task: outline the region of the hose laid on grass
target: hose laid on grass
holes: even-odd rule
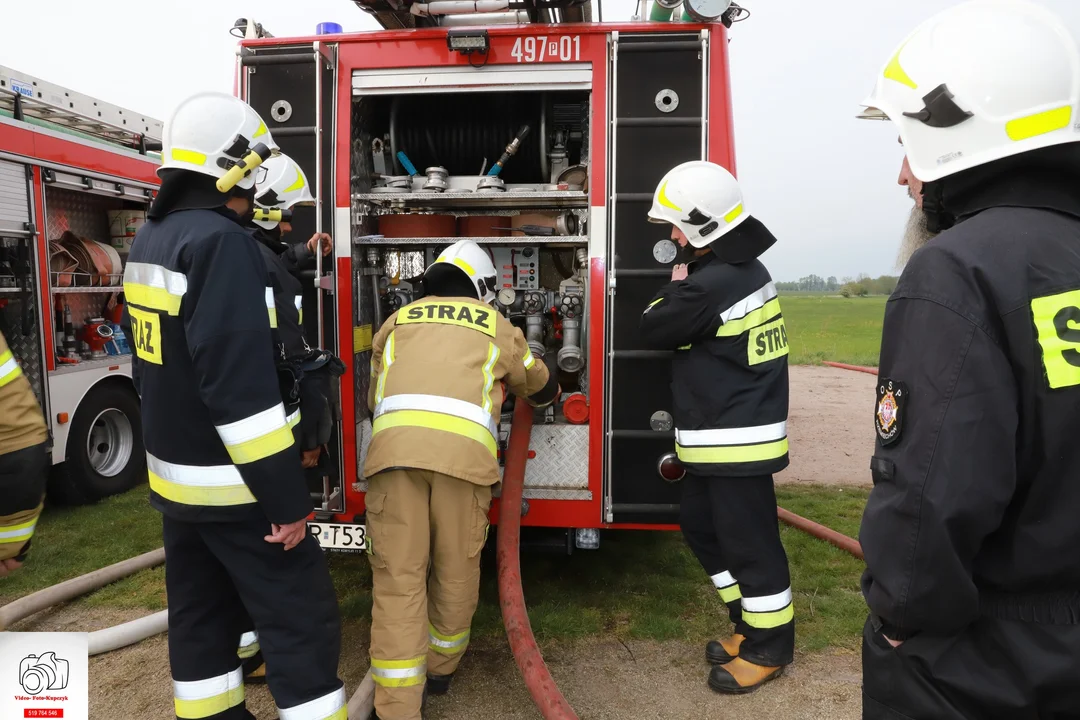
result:
[[[131,645],[153,636],[168,631],[168,609],[125,623],[101,630],[89,633],[89,655],[93,656]]]
[[[498,581],[501,611],[508,639],[516,662],[534,702],[545,720],[579,720],[577,715],[558,689],[548,670],[533,636],[524,601],[521,581],[519,547],[521,506],[523,486],[534,410],[523,399],[517,399],[506,454],[500,501],[497,541]]]
[[[828,361],[823,361],[824,365],[836,368],[856,371],[871,374],[876,376],[879,373],[877,368],[840,363]]]
[[[863,554],[860,543],[856,540],[815,522],[806,519],[778,506],[777,511],[780,520],[791,526],[803,531],[816,538],[824,540],[837,547],[848,552],[860,560],[864,560]]]
[[[158,549],[63,582],[14,601],[0,609],[0,631],[5,630],[15,623],[38,612],[73,599],[140,571],[162,564],[165,560],[164,548]]]

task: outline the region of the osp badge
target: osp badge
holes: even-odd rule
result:
[[[903,383],[886,378],[880,378],[877,390],[877,400],[875,418],[875,424],[878,435],[883,445],[887,446],[895,442],[899,439],[902,427],[902,410],[907,401],[907,390]]]

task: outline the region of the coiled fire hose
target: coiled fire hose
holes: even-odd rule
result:
[[[534,410],[520,397],[516,402],[506,455],[500,502],[497,541],[498,581],[501,611],[509,643],[517,664],[532,698],[545,720],[579,720],[576,714],[559,690],[549,672],[533,636],[523,597],[520,569],[519,544],[522,493]]]

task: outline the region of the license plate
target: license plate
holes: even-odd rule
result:
[[[364,553],[367,548],[366,526],[360,524],[313,522],[307,523],[309,534],[313,535],[324,550],[353,553]]]

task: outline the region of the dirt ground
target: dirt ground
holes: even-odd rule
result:
[[[874,450],[873,410],[875,399],[875,377],[870,374],[827,367],[793,366],[790,370],[790,388],[788,429],[791,465],[776,477],[777,483],[871,486],[870,459]]]
[[[683,720],[687,718],[825,719],[842,720],[861,716],[859,655],[846,652],[800,655],[782,678],[746,697],[732,698],[715,695],[705,686],[708,670],[701,647],[675,642],[620,641],[607,639],[544,645],[544,659],[564,695],[583,720]],[[789,427],[792,466],[776,477],[778,482],[869,486],[874,433],[870,417],[874,396],[874,379],[871,375],[829,368],[791,367]],[[91,658],[90,717],[94,720],[173,720],[166,634],[127,648]],[[509,648],[504,641],[480,640],[473,643],[448,696],[430,700],[429,720],[522,720],[540,718],[523,684]],[[134,619],[144,613],[65,605],[37,615],[11,628],[20,631],[93,631]],[[367,627],[353,623],[344,630],[340,674],[351,696],[367,669]],[[247,687],[248,708],[261,720],[278,717],[266,686]]]

